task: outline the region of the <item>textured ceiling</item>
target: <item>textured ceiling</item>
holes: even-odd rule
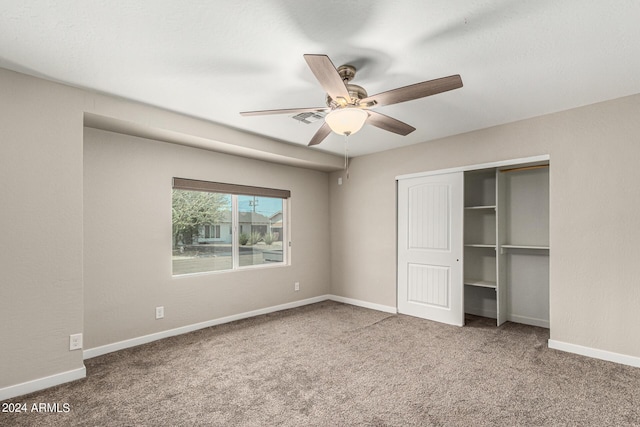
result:
[[[354,82],[373,94],[409,84],[455,74],[463,76],[464,88],[405,103],[378,108],[382,112],[418,128],[405,138],[368,125],[348,140],[349,153],[354,156],[421,142],[628,95],[640,93],[640,2],[634,0],[600,1],[568,0],[556,1],[404,0],[321,1],[283,0],[241,1],[205,0],[76,0],[0,0],[0,67],[120,96],[295,144],[306,145],[321,123],[302,124],[288,116],[240,117],[239,111],[323,106],[325,94],[304,61],[303,54],[328,54],[336,66],[347,63],[359,68]],[[345,138],[334,134],[312,149],[343,153]]]

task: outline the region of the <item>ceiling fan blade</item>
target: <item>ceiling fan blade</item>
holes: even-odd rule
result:
[[[347,102],[351,102],[350,95],[344,82],[338,73],[337,70],[327,55],[304,54],[304,57],[308,65],[318,81],[330,97],[336,100],[340,97],[344,98]]]
[[[405,123],[393,118],[377,112],[371,110],[367,110],[369,117],[367,120],[367,123],[387,131],[395,133],[400,135],[405,136],[417,129]]]
[[[308,145],[309,146],[313,146],[318,144],[324,140],[332,131],[328,124],[325,122],[318,130],[314,135]]]
[[[454,75],[446,77],[427,81],[399,88],[384,92],[360,100],[360,104],[374,102],[378,105],[382,106],[395,104],[421,98],[462,87],[463,85],[460,75]]]
[[[330,108],[324,107],[312,107],[310,108],[301,108],[285,109],[267,110],[255,111],[241,112],[240,114],[243,116],[271,115],[280,114],[291,114],[309,112],[316,112],[325,111]]]

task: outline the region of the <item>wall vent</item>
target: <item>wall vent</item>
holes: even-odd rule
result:
[[[319,120],[323,120],[327,113],[323,111],[316,111],[314,112],[306,112],[298,114],[291,117],[294,119],[301,122],[306,124],[310,124]]]

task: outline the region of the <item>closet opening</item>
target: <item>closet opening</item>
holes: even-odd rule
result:
[[[497,327],[507,321],[549,328],[549,255],[550,251],[549,228],[549,155],[534,157],[398,177],[398,312],[461,326],[466,314],[495,319]]]
[[[465,172],[464,205],[464,301],[465,313],[496,319],[497,326],[509,321],[549,328],[549,163],[494,168]]]

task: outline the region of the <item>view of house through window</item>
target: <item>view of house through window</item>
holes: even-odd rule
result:
[[[238,203],[239,251],[240,251],[239,262],[240,267],[268,262],[283,262],[283,218],[282,199],[265,197],[247,196],[239,195]]]
[[[260,195],[230,194],[216,192],[178,188],[174,182],[172,202],[172,222],[173,240],[172,257],[173,275],[229,270],[264,264],[283,263],[285,259],[285,215],[286,199],[279,197],[271,197]],[[208,183],[215,189],[215,183]],[[242,187],[234,186],[235,190]]]

